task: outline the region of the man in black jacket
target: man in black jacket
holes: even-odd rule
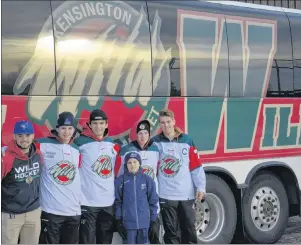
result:
[[[20,236],[20,244],[38,244],[41,226],[40,218],[41,214],[39,199],[40,177],[40,165],[42,161],[41,153],[33,143],[34,135],[34,130],[32,124],[27,121],[24,120],[16,122],[14,129],[14,139],[10,142],[2,155],[1,172],[2,185],[1,186],[2,201],[1,205],[2,227],[2,244],[17,244]]]

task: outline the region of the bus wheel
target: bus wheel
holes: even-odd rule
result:
[[[288,200],[285,189],[279,178],[272,173],[268,172],[264,172],[257,175],[251,182],[249,187],[244,194],[242,202],[243,208],[243,222],[245,231],[248,239],[253,243],[275,243],[281,238],[288,224],[289,208]]]
[[[202,201],[197,203],[196,210],[196,230],[199,242],[202,243],[211,243],[215,244],[220,243],[230,243],[233,237],[235,231],[237,218],[237,213],[235,199],[231,190],[225,181],[216,175],[208,174],[206,178],[207,185],[206,190],[207,193]]]

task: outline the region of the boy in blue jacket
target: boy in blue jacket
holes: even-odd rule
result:
[[[148,244],[148,231],[150,227],[154,225],[157,217],[158,205],[159,199],[157,194],[154,180],[149,176],[142,173],[141,163],[142,161],[138,152],[130,152],[125,156],[124,163],[124,174],[118,177],[115,181],[115,201],[117,228],[118,231],[121,236],[126,239],[128,244]]]

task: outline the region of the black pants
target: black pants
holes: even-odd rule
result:
[[[165,232],[164,237],[164,242],[167,244],[197,244],[197,237],[195,227],[195,222],[196,216],[195,211],[193,208],[194,200],[180,201],[176,201],[168,200],[160,198],[160,203],[162,219]],[[179,226],[181,233],[180,237],[178,231]]]
[[[160,241],[160,227],[162,223],[162,221],[160,216],[160,214],[157,218],[154,229],[150,229],[149,232],[149,240],[151,244],[158,244],[162,243]]]
[[[82,206],[82,214],[79,234],[80,238],[80,244],[96,244],[110,244],[112,243],[114,228],[114,206],[104,207],[94,207]]]
[[[41,216],[41,232],[39,242],[41,244],[75,244],[79,242],[79,233],[80,215],[76,216],[65,216],[57,215],[49,213],[42,211]]]

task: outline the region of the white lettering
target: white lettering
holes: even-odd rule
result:
[[[152,126],[155,126],[157,123],[158,119],[157,119],[159,115],[159,112],[154,109],[154,106],[152,106],[151,109],[148,114],[147,118]],[[155,116],[151,116],[154,114],[155,114]]]
[[[59,17],[56,22],[59,27],[60,27],[63,32],[67,31],[69,28],[69,26],[65,27],[64,25],[67,23],[63,22],[60,22],[63,20],[61,19],[63,18]]]
[[[121,15],[122,13],[120,8],[119,7],[115,7],[114,10],[114,18],[118,20],[122,19],[121,18]]]
[[[89,2],[91,3],[85,3],[85,6],[88,13],[88,16],[92,16],[91,15],[95,16],[96,14],[96,13],[93,3]]]
[[[73,24],[74,23],[76,22],[75,18],[73,17],[69,10],[68,9],[67,13],[64,13],[63,16],[65,20],[68,24],[70,27],[72,21]]]
[[[75,18],[77,20],[81,20],[83,18],[83,14],[79,11],[79,7],[78,6],[74,6],[72,9],[72,12],[76,15]]]
[[[104,4],[108,7],[108,12],[107,13],[110,18],[111,15],[111,11],[112,5],[107,3]]]
[[[102,3],[97,2],[96,5],[96,10],[97,14],[101,16],[105,14],[104,12],[103,5]]]

